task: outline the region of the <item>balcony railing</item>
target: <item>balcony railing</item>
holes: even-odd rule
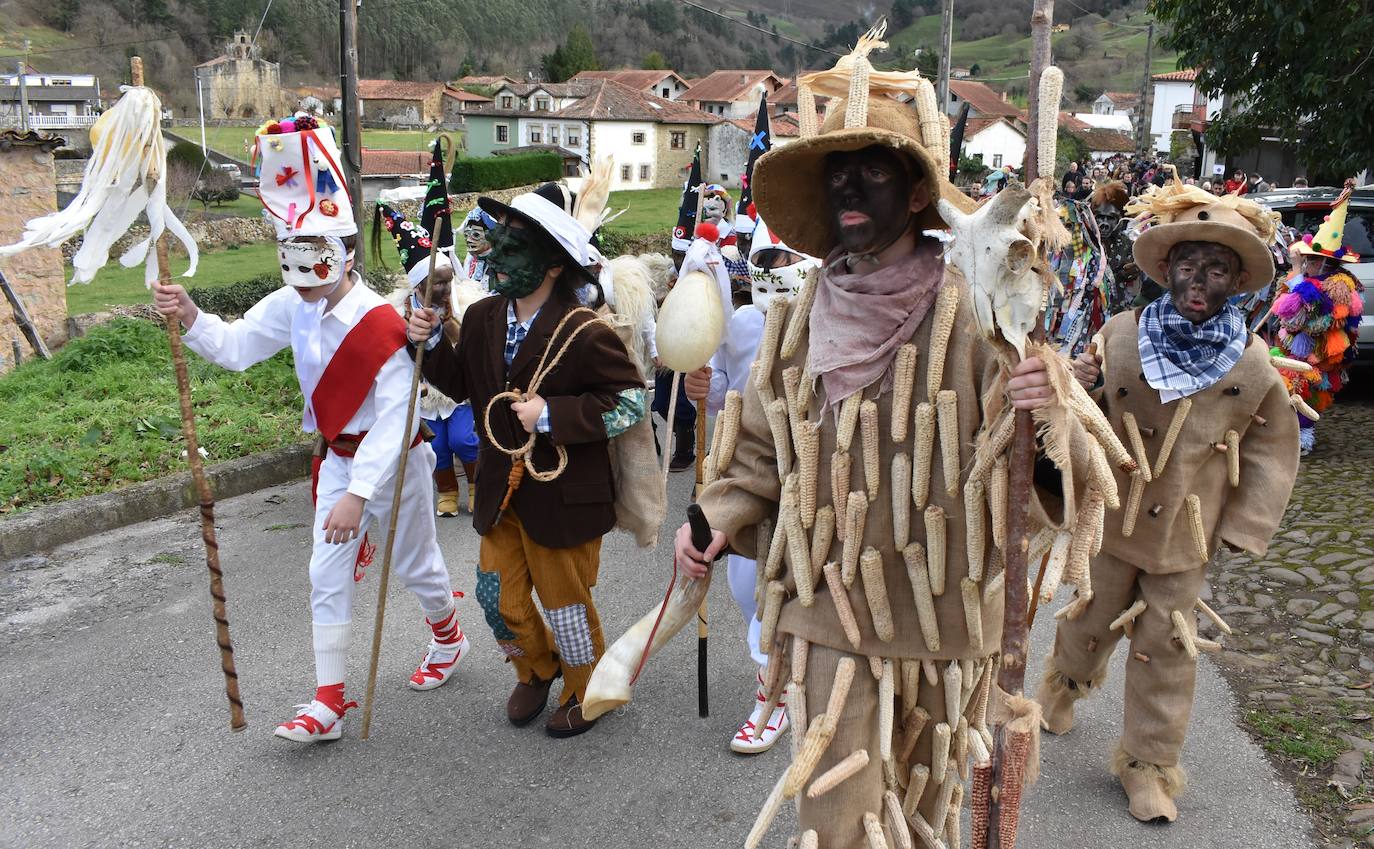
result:
[[[27,122],[28,128],[37,130],[86,128],[92,126],[99,116],[95,115],[77,115],[43,114],[29,116]],[[0,115],[0,126],[19,128],[21,124],[19,116],[12,114]]]

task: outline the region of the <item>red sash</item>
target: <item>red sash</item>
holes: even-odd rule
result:
[[[382,366],[406,341],[406,324],[389,304],[382,304],[372,309],[349,331],[326,367],[311,397],[317,428],[327,441],[332,442],[338,438],[366,398]],[[371,564],[376,548],[364,535],[355,561],[354,581],[361,581],[366,567]],[[312,502],[314,499],[322,457],[316,457],[312,465]]]
[[[349,331],[326,367],[311,397],[317,427],[326,440],[333,441],[340,435],[366,398],[382,365],[406,343],[406,324],[394,308],[386,303],[372,309]]]

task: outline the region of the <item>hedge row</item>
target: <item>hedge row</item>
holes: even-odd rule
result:
[[[562,160],[557,154],[550,152],[533,152],[528,153],[478,158],[461,158],[454,163],[449,187],[454,193],[479,192],[556,181],[562,177]]]
[[[283,279],[278,273],[258,276],[223,286],[214,286],[190,289],[189,293],[200,310],[222,316],[241,316],[257,302],[283,285]],[[384,295],[390,294],[395,285],[395,280],[392,274],[381,268],[369,267],[364,282],[375,291]]]

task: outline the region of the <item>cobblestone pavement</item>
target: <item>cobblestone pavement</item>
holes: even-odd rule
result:
[[[1330,847],[1374,847],[1374,676],[1374,500],[1374,399],[1343,397],[1317,426],[1318,448],[1304,460],[1283,525],[1264,558],[1222,554],[1212,568],[1212,604],[1234,630],[1223,653],[1213,656],[1241,697],[1244,725],[1292,780]]]

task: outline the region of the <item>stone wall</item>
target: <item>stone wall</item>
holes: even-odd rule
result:
[[[53,154],[37,147],[19,144],[0,152],[0,244],[8,244],[20,239],[28,220],[57,211]],[[56,249],[34,248],[17,255],[0,259],[0,268],[22,301],[46,343],[52,348],[65,341],[66,291],[62,254]],[[26,358],[34,354],[15,323],[8,303],[0,301],[0,370],[6,370],[13,365],[10,353],[10,339],[19,336]]]
[[[195,73],[202,79],[207,121],[231,118],[266,119],[284,112],[288,102],[281,86],[279,66],[275,63],[255,58],[234,58],[217,64],[199,67]]]

